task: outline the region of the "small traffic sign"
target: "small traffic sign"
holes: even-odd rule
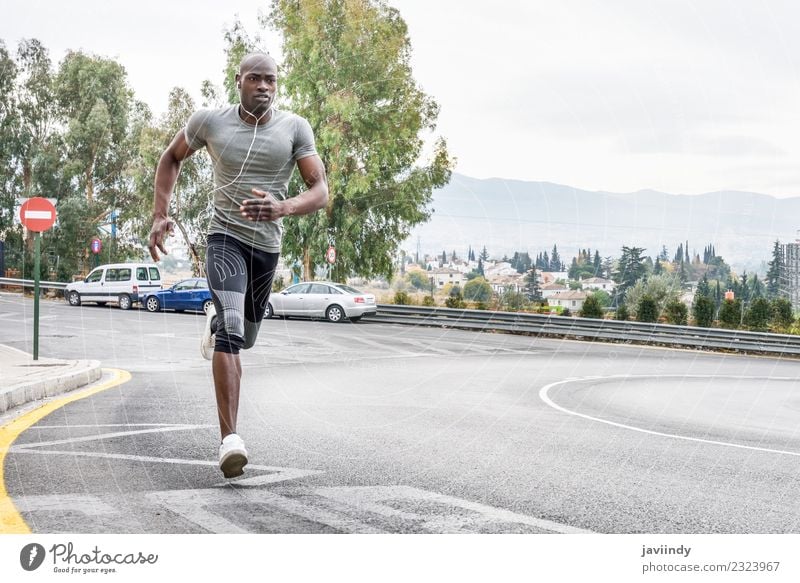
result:
[[[333,246],[329,246],[329,247],[326,253],[326,259],[330,264],[334,264],[336,259],[336,250]]]
[[[20,219],[23,225],[29,230],[35,232],[42,232],[51,228],[56,220],[56,210],[54,206],[48,199],[41,197],[35,197],[27,200],[20,208]]]
[[[91,240],[90,246],[91,250],[95,255],[99,254],[102,250],[102,241],[98,238],[96,237]]]

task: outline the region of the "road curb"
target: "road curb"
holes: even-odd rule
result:
[[[29,368],[30,373],[18,378],[5,379],[9,384],[0,388],[0,414],[30,402],[54,396],[77,389],[95,382],[101,378],[102,374],[100,362],[95,360],[80,360],[56,361],[48,358],[48,362],[38,364],[31,361],[15,367],[17,370],[22,367]],[[3,347],[7,351],[9,347]]]

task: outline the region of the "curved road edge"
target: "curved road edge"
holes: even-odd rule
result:
[[[132,377],[129,372],[121,369],[102,369],[103,375],[99,383],[80,391],[47,403],[20,416],[7,424],[0,427],[0,534],[27,534],[32,532],[17,510],[5,487],[4,466],[6,456],[11,446],[18,436],[30,427],[55,411],[72,402],[80,400],[128,382]]]

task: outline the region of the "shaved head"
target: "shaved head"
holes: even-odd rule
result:
[[[276,62],[270,55],[260,52],[253,52],[244,56],[240,63],[239,72],[234,76],[239,92],[242,119],[249,122],[255,120],[259,123],[266,123],[272,116],[266,114],[271,110],[277,88],[278,71]]]
[[[277,64],[273,57],[266,53],[258,52],[252,52],[244,56],[240,62],[239,73],[241,75],[259,65],[268,64],[276,68],[277,68]]]

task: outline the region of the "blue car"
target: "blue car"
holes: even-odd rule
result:
[[[213,304],[207,282],[205,278],[193,278],[180,281],[169,288],[147,293],[141,301],[143,306],[150,312],[155,312],[166,309],[171,309],[179,312],[187,310],[207,312]]]

